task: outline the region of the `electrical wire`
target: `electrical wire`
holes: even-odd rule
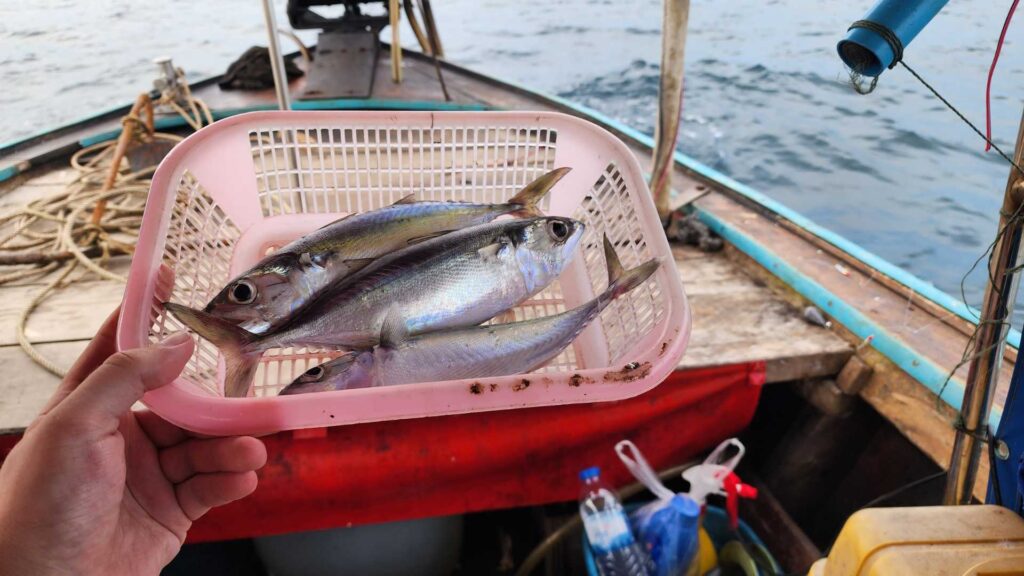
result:
[[[990,95],[992,82],[995,69],[1001,53],[1007,31],[1018,4],[1020,0],[1013,0],[1006,17],[996,47],[988,74],[985,95],[986,125],[986,143],[985,152],[989,151],[991,147],[991,99]]]

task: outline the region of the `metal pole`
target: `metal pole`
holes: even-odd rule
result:
[[[655,133],[654,164],[651,174],[651,187],[657,209],[662,219],[667,220],[670,214],[669,197],[671,190],[671,176],[680,121],[683,92],[683,80],[685,47],[690,0],[664,0],[664,9],[662,39],[661,69],[659,91],[659,108]]]
[[[1024,213],[1018,214],[1024,200],[1024,175],[1011,167],[999,221],[999,230],[1004,230],[994,246],[989,261],[990,281],[987,285],[973,351],[974,355],[969,368],[947,480],[943,503],[950,505],[971,504],[980,455],[988,429],[988,418],[999,376],[1010,318],[1017,291],[1019,275],[1015,273],[1024,260],[1024,254],[1021,250],[1022,218]],[[1024,118],[1022,118],[1013,161],[1019,166],[1024,159]]]
[[[275,14],[272,0],[261,0],[264,13],[268,36],[268,46],[276,94],[280,110],[290,110],[290,105],[287,77],[285,73],[284,61],[280,47]]]

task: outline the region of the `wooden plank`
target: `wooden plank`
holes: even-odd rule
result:
[[[815,545],[774,496],[762,480],[746,469],[742,473],[745,482],[757,488],[759,496],[755,499],[742,501],[741,515],[756,533],[760,535],[765,544],[773,554],[785,572],[789,574],[805,574],[810,564],[822,557],[822,553]]]
[[[867,363],[855,356],[850,359],[836,378],[836,385],[843,393],[851,395],[857,395],[866,385],[872,375],[873,369]]]
[[[948,469],[955,432],[953,426],[957,412],[944,403],[940,402],[936,396],[876,351],[866,349],[860,354],[875,369],[861,395],[872,407],[888,420],[906,437],[941,467]],[[982,458],[979,464],[978,479],[973,493],[979,501],[984,501],[989,473],[988,458]]]
[[[3,288],[33,286],[44,286],[53,280],[61,272],[56,271],[29,277],[3,284]],[[131,263],[131,257],[126,255],[112,257],[104,266],[107,270],[123,276],[127,276]],[[16,269],[13,267],[0,267],[0,273],[7,273]]]
[[[698,201],[699,205],[736,226],[765,246],[769,246],[776,254],[785,255],[787,262],[897,337],[940,367],[952,369],[960,360],[967,338],[961,330],[945,321],[954,316],[948,312],[947,317],[935,317],[928,307],[918,305],[922,298],[910,292],[900,293],[871,275],[855,268],[834,255],[819,249],[786,229],[721,195],[711,195]],[[1003,365],[999,397],[1004,397],[1013,365],[1008,359]],[[961,379],[966,373],[966,365],[957,370],[956,376]]]
[[[679,369],[704,366],[726,365],[749,361],[753,356],[766,362],[766,383],[774,383],[787,382],[801,379],[831,376],[837,373],[852,354],[851,348],[847,346],[832,350],[822,350],[820,346],[804,347],[798,345],[781,352],[779,347],[767,344],[762,341],[738,341],[727,347],[694,345],[689,347],[679,365]]]
[[[17,346],[0,347],[0,364],[4,367],[5,375],[0,381],[0,435],[22,432],[34,418],[56,388],[60,380],[36,364]],[[88,341],[78,341],[39,345],[40,352],[60,365],[69,367],[84,349]]]
[[[76,283],[68,288],[59,290],[40,305],[31,316],[26,327],[26,337],[32,343],[57,342],[90,339],[111,311],[120,304],[124,288],[123,284],[110,281],[88,281]],[[42,289],[39,285],[24,286],[0,286],[0,346],[17,345],[15,325],[23,311]]]

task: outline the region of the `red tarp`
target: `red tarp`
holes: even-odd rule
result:
[[[189,542],[229,539],[574,500],[577,496],[577,471],[589,465],[600,465],[613,485],[629,483],[630,477],[613,452],[614,443],[623,438],[633,439],[656,469],[678,464],[742,430],[752,418],[764,379],[764,363],[757,363],[677,372],[654,390],[633,399],[617,402],[517,410],[366,424],[275,435],[265,438],[270,459],[260,474],[259,488],[249,498],[212,511],[192,527]],[[16,441],[16,437],[1,437],[0,456]]]

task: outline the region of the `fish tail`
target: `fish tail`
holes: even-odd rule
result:
[[[607,235],[605,235],[603,240],[606,263],[608,274],[608,287],[599,298],[601,309],[613,300],[633,290],[649,278],[660,267],[660,260],[652,259],[638,266],[628,270],[624,269]]]
[[[227,321],[213,315],[181,305],[168,302],[163,306],[179,320],[202,337],[215,345],[224,355],[226,366],[225,397],[243,397],[247,395],[262,351],[254,346],[258,341],[259,337]]]
[[[530,183],[509,200],[508,203],[516,208],[511,214],[520,217],[533,217],[544,216],[538,205],[539,201],[549,192],[551,188],[572,169],[568,167],[561,167],[548,172]]]

